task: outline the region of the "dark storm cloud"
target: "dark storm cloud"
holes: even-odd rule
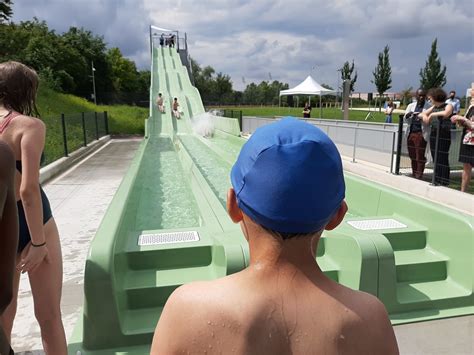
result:
[[[270,72],[272,78],[295,85],[311,73],[318,81],[327,83],[335,87],[337,83],[337,70],[345,61],[354,59],[359,75],[356,91],[373,91],[372,73],[377,61],[377,55],[388,43],[393,74],[393,92],[410,86],[417,87],[419,82],[418,71],[425,64],[433,38],[438,38],[438,50],[443,64],[447,65],[448,87],[463,92],[473,79],[473,7],[470,0],[453,1],[449,0],[381,0],[376,2],[367,0],[335,0],[331,1],[299,0],[295,1],[267,0],[250,1],[234,0],[136,0],[69,1],[47,0],[16,0],[14,20],[26,19],[36,16],[47,21],[50,26],[62,32],[72,25],[89,29],[104,36],[109,45],[120,47],[123,53],[136,61],[140,69],[149,67],[148,27],[149,23],[162,27],[187,31],[190,53],[201,65],[212,65],[215,69],[231,75],[236,88],[244,88],[244,82],[268,80]]]
[[[60,32],[65,32],[71,27],[82,27],[98,35],[103,36],[109,47],[119,47],[124,55],[130,57],[139,56],[148,43],[146,35],[150,21],[141,1],[127,0],[103,0],[99,1],[73,0],[64,1],[52,0],[17,0],[14,4],[14,21],[26,20],[36,17],[40,20],[45,20],[50,28]]]

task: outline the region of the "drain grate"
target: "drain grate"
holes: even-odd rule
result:
[[[373,220],[366,220],[348,221],[347,223],[353,227],[359,230],[376,230],[391,229],[406,228],[408,226],[394,219],[375,219]]]
[[[180,232],[159,233],[151,234],[141,234],[138,239],[138,246],[147,246],[167,244],[176,243],[183,243],[199,241],[200,240],[199,235],[197,231],[184,231]]]

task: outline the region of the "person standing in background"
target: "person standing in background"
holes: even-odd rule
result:
[[[311,107],[309,102],[306,102],[304,107],[303,114],[303,118],[310,118],[311,112]]]
[[[435,182],[443,186],[449,186],[450,180],[449,151],[451,143],[451,122],[450,117],[452,116],[453,108],[451,104],[446,103],[447,95],[441,88],[433,88],[428,91],[427,96],[432,105],[429,109],[421,113],[424,124],[431,124],[430,141],[430,147],[432,158],[435,164],[434,168],[435,178]]]
[[[459,162],[463,163],[463,169],[461,187],[461,192],[467,192],[470,183],[472,171],[474,164],[474,83],[471,90],[471,100],[470,105],[465,114],[465,116],[455,115],[451,117],[452,122],[464,127],[462,135],[460,152],[459,155]]]
[[[452,91],[450,91],[448,99],[447,98],[446,103],[452,105],[453,107],[453,115],[458,115],[460,111],[460,101],[457,97],[456,99],[456,93],[453,89]]]
[[[395,107],[395,106],[392,100],[389,100],[387,103],[386,107],[384,111],[384,112],[386,115],[385,123],[392,123],[392,114]]]
[[[411,160],[412,174],[416,179],[422,179],[426,163],[426,159],[425,154],[427,143],[429,139],[429,133],[428,126],[422,122],[420,114],[421,113],[429,108],[430,104],[426,100],[426,93],[420,88],[416,93],[416,100],[407,106],[405,113],[404,118],[408,125],[406,133],[407,137],[407,146],[410,159]]]

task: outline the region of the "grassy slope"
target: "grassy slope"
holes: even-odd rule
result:
[[[38,93],[37,105],[42,119],[45,123],[47,127],[47,133],[45,147],[45,160],[42,164],[47,164],[58,159],[64,155],[64,150],[62,129],[60,117],[63,112],[65,115],[66,129],[67,133],[68,149],[71,152],[81,147],[84,143],[81,116],[81,112],[85,112],[86,135],[88,143],[96,138],[96,134],[94,112],[100,112],[107,111],[109,119],[109,130],[111,134],[138,134],[142,135],[144,132],[144,120],[148,115],[148,109],[133,106],[119,105],[110,106],[100,105],[97,106],[84,99],[71,95],[58,93],[45,87],[41,87]],[[105,126],[101,115],[99,115],[98,124],[99,128],[99,132],[101,136],[105,134]]]
[[[134,106],[120,105],[109,106],[105,105],[96,105],[82,98],[67,94],[61,94],[44,87],[39,89],[38,98],[38,108],[43,118],[47,119],[51,117],[60,117],[60,113],[68,114],[97,111],[100,112],[107,111],[109,116],[109,123],[110,133],[115,134],[144,134],[144,119],[148,117],[149,109]]]

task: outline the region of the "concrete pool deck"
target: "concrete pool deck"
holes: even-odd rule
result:
[[[69,170],[45,185],[45,189],[50,199],[61,236],[64,266],[63,298],[62,303],[63,319],[68,339],[80,314],[83,301],[83,279],[84,265],[91,241],[109,204],[127,169],[140,142],[135,140],[113,140]],[[474,316],[455,318],[396,326],[395,330],[402,354],[473,354]],[[18,313],[14,327],[13,344],[16,351],[21,354],[42,354],[42,347],[38,327],[34,317],[31,293],[27,277],[23,277],[21,282]],[[385,184],[397,188],[389,178],[389,174],[373,166],[356,163],[345,162],[346,170],[378,182],[378,178],[388,180]],[[404,186],[404,181],[413,181],[407,177],[396,176],[397,179],[405,179],[400,184],[400,188]],[[357,174],[355,166],[364,171]],[[445,188],[435,187],[439,190]]]

